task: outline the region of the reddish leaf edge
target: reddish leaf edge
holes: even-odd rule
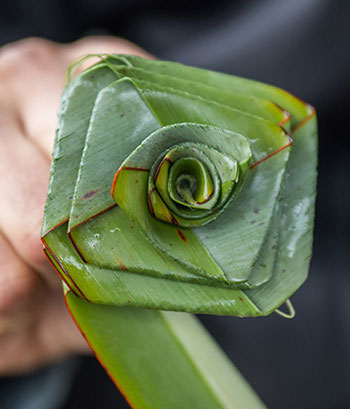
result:
[[[87,337],[79,325],[76,319],[69,306],[67,299],[68,294],[72,293],[73,296],[77,296],[70,288],[64,295],[64,299],[66,307],[72,319],[76,326],[88,345],[91,350],[98,361],[104,369],[114,384],[120,392],[124,398],[131,408],[132,409],[137,409],[136,407],[132,405],[127,396],[127,395],[120,386],[116,380],[109,371],[107,367],[94,349],[90,343]]]

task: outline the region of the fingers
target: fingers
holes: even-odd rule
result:
[[[19,314],[12,316],[11,323],[7,320],[0,320],[0,374],[11,375],[21,374],[41,367],[49,362],[51,363],[71,354],[86,354],[91,355],[92,353],[88,345],[71,318],[64,302],[63,294],[56,292],[43,292],[40,296],[40,303],[35,301],[27,306],[30,313],[26,322],[19,318]],[[1,322],[6,324],[1,334]]]
[[[135,44],[121,38],[110,36],[89,36],[67,45],[63,47],[64,58],[70,63],[78,58],[87,54],[129,54],[138,55],[145,58],[155,58],[150,54]],[[100,60],[97,58],[85,61],[87,62],[81,66],[82,70]]]
[[[89,53],[119,53],[136,54],[151,58],[148,54],[138,47],[126,41],[112,37],[94,37],[83,39],[69,45],[61,45],[40,39],[23,40],[0,49],[0,190],[1,194],[0,205],[0,373],[22,372],[73,351],[86,352],[88,348],[66,310],[61,292],[56,290],[60,281],[44,256],[40,239],[41,224],[48,185],[50,156],[53,144],[60,98],[63,89],[65,73],[69,65],[80,56]],[[95,61],[91,60],[86,64],[91,64]]]
[[[37,274],[17,256],[10,245],[0,232],[0,374],[7,360],[14,359],[14,355],[9,356],[7,353],[8,345],[14,338],[13,334],[24,333],[33,325],[35,315],[33,312],[35,297],[39,295],[41,283]]]
[[[0,374],[13,375],[18,374],[22,374],[40,367],[48,362],[54,362],[70,354],[91,354],[91,351],[82,335],[76,327],[66,308],[62,294],[57,292],[52,293],[47,292],[40,295],[40,303],[32,303],[29,307],[32,313],[30,321],[23,325],[7,327],[6,331],[0,332]],[[12,321],[16,320],[14,316]]]
[[[1,176],[0,185],[3,199],[0,204],[0,225],[6,236],[18,253],[34,268],[43,273],[49,271],[47,262],[42,253],[39,239],[42,216],[47,190],[50,157],[54,138],[60,95],[62,91],[65,73],[69,65],[80,56],[89,53],[132,53],[150,57],[142,49],[124,40],[113,37],[89,37],[68,45],[59,45],[43,39],[32,39],[24,40],[3,48],[0,54],[0,74],[4,82],[0,95],[0,159],[0,172]]]
[[[47,294],[47,298],[49,298],[45,311],[41,311],[41,316],[38,322],[39,324],[36,329],[37,335],[42,345],[45,345],[48,352],[52,358],[56,357],[56,359],[69,353],[91,354],[91,350],[87,343],[73,321],[66,307],[62,293],[52,292]]]
[[[25,307],[31,300],[32,295],[35,294],[36,290],[41,284],[38,275],[25,263],[19,258],[3,235],[0,232],[0,335],[4,326],[4,318],[12,315]]]
[[[89,353],[89,347],[75,326],[65,306],[61,290],[56,292],[47,288],[36,272],[19,258],[4,236],[0,232],[0,374],[8,375],[23,372],[40,366],[46,362],[59,358],[69,353]]]
[[[51,155],[60,100],[64,85],[65,74],[70,64],[78,58],[88,53],[119,53],[136,54],[149,58],[153,57],[139,47],[125,40],[110,36],[102,36],[98,37],[88,37],[67,45],[57,44],[44,39],[34,38],[26,39],[2,48],[0,55],[0,74],[3,78],[7,78],[6,87],[20,119],[23,126],[23,133],[33,140],[38,147],[44,152],[47,157]],[[96,62],[98,60],[93,58],[86,61],[79,69],[84,69]]]
[[[0,189],[1,193],[0,208],[0,229],[15,250],[17,254],[33,268],[38,271],[54,286],[58,281],[43,253],[40,238],[41,225],[48,184],[49,162],[37,148],[23,136],[13,115],[0,105],[0,176]]]
[[[137,46],[125,40],[110,36],[103,37],[88,37],[68,45],[61,45],[46,40],[35,38],[20,41],[2,48],[0,52],[0,77],[2,81],[0,92],[0,187],[3,198],[0,203],[0,227],[18,254],[35,269],[50,277],[46,272],[51,271],[41,250],[40,229],[47,190],[50,159],[54,137],[60,97],[63,88],[64,76],[69,65],[80,56],[89,53],[121,53],[136,54],[151,58],[149,54]],[[85,64],[91,64],[95,61],[89,60]]]
[[[28,347],[23,343],[27,342],[24,335],[30,332],[35,322],[37,312],[39,305],[36,300],[40,298],[43,286],[37,274],[26,264],[18,257],[2,234],[0,234],[0,374],[4,373],[8,374],[7,370],[11,367],[20,365],[21,359],[18,357],[26,354],[20,354],[20,350],[17,350],[15,354],[11,352],[12,348],[16,348],[16,343],[20,342],[24,348]]]
[[[60,98],[64,84],[64,73],[67,68],[67,63],[60,54],[60,46],[47,40],[39,39],[26,39],[2,48],[0,55],[0,75],[7,80],[3,82],[7,89],[7,93],[15,110],[16,115],[22,126],[23,134],[30,138],[44,153],[49,160],[51,154]]]
[[[65,306],[61,291],[53,291],[46,287],[34,270],[21,260],[0,232],[0,374],[8,375],[26,372],[70,353],[89,353],[88,346],[71,319]]]

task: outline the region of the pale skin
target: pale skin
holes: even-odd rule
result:
[[[67,68],[77,57],[90,53],[118,53],[135,54],[150,58],[149,54],[130,42],[116,37],[88,37],[73,43],[64,45],[37,38],[26,39],[5,46],[0,49],[0,270],[0,376],[22,374],[76,353],[85,354],[90,353],[88,346],[71,319],[64,303],[61,282],[44,255],[40,238],[40,232],[48,185],[50,161],[60,100]]]

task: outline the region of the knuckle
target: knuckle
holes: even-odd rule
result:
[[[19,239],[18,248],[20,249],[21,255],[27,263],[35,267],[42,266],[44,259],[42,248],[43,248],[42,244],[38,235],[31,232],[21,232]]]
[[[15,312],[21,308],[25,303],[28,298],[33,293],[34,289],[37,284],[37,280],[34,274],[29,274],[25,271],[19,271],[21,272],[14,273],[15,277],[10,277],[6,280],[1,280],[0,285],[0,314],[4,315],[3,314]]]
[[[33,67],[39,67],[47,64],[48,60],[52,59],[52,56],[58,46],[51,41],[35,37],[30,37],[2,47],[0,55],[1,69],[6,72],[9,72],[29,69],[28,65]]]
[[[55,48],[55,44],[47,40],[40,38],[32,37],[23,40],[19,42],[16,46],[17,50],[24,58],[38,60],[45,59],[47,54],[48,53],[52,53]]]
[[[19,257],[12,254],[8,254],[8,258],[6,262],[2,262],[5,260],[0,260],[0,316],[18,309],[33,291],[38,282],[38,277]]]

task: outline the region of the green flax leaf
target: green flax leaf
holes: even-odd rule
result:
[[[311,257],[317,160],[317,126],[314,108],[288,93],[275,87],[250,80],[168,62],[146,60],[136,56],[106,55],[96,64],[75,78],[70,78],[63,95],[52,162],[50,183],[42,231],[42,238],[46,255],[64,282],[66,302],[76,322],[100,360],[132,406],[138,409],[233,408],[256,409],[265,407],[194,317],[185,313],[200,313],[246,317],[264,316],[278,309],[305,282]]]

